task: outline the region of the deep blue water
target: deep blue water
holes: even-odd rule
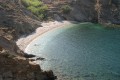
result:
[[[46,58],[46,60],[44,61],[38,61],[38,62],[41,66],[41,68],[45,70],[49,70],[49,69],[53,70],[56,75],[58,76],[58,80],[120,80],[120,30],[118,29],[107,29],[101,26],[101,25],[89,23],[81,23],[79,24],[75,24],[68,26],[60,28],[55,29],[48,32],[37,38],[32,42],[30,43],[26,49],[26,52],[40,56]]]

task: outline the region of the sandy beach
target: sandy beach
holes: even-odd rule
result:
[[[21,50],[24,51],[28,44],[36,38],[42,34],[55,28],[60,27],[64,27],[64,26],[72,24],[71,22],[67,21],[61,21],[63,22],[55,21],[52,21],[48,22],[44,22],[40,25],[42,25],[42,27],[37,28],[35,32],[33,34],[29,35],[26,37],[22,37],[16,41],[16,43]]]

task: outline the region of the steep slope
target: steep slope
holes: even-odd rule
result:
[[[59,20],[61,19],[57,18],[55,17],[60,17],[62,19],[71,20],[73,20],[83,22],[87,21],[94,22],[103,23],[107,23],[120,24],[120,0],[59,0],[57,1],[51,0],[51,2],[49,2],[49,5],[52,6],[49,11],[49,13],[51,13],[54,19]],[[61,11],[61,7],[64,7],[66,5],[70,6],[71,9],[69,13],[66,14]]]
[[[107,23],[120,24],[120,0],[97,0],[96,8],[98,15],[98,21],[101,23]]]
[[[0,70],[0,80],[55,80],[55,78],[52,71],[45,72],[41,70],[40,66],[39,65],[32,62],[29,59],[22,57],[26,55],[18,48],[15,42],[15,40],[19,38],[20,36],[29,34],[33,32],[36,28],[41,26],[39,21],[35,20],[35,19],[34,15],[26,13],[27,12],[28,12],[27,10],[23,8],[20,2],[20,0],[0,0],[0,65],[1,63]]]
[[[4,27],[2,28],[12,29],[16,32],[14,33],[18,35],[15,35],[16,37],[24,34],[28,34],[32,32],[38,27],[35,26],[39,26],[40,28],[40,22],[31,18],[27,13],[24,13],[28,11],[26,10],[21,6],[19,1],[21,0],[3,0],[1,1],[0,2],[0,20],[1,18],[0,22],[0,26],[1,28]]]
[[[1,52],[0,55],[0,65],[1,63],[0,70],[0,80],[55,80],[55,78],[52,71],[51,70],[49,71],[42,71],[39,65],[34,63],[31,63],[28,59],[17,57],[13,55],[10,55],[11,53],[11,51],[9,55],[9,53],[9,52],[2,54]]]

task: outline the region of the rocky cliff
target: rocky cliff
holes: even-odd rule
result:
[[[50,13],[52,9],[53,14],[57,14],[60,18],[61,16],[61,19],[73,20],[83,22],[87,21],[87,22],[91,21],[89,22],[104,23],[102,24],[107,23],[120,24],[120,0],[69,0],[71,1],[66,0],[64,1],[60,1],[60,2],[56,4],[57,3],[52,3],[54,8],[53,10],[53,7],[50,11]],[[66,5],[70,6],[71,10],[69,13],[65,14],[60,11],[60,9],[62,6]],[[56,15],[53,15],[55,18],[56,20]],[[57,18],[58,20],[60,19],[58,18]]]
[[[55,79],[54,75],[52,71],[42,71],[39,65],[32,62],[28,59],[24,57],[26,57],[26,54],[17,47],[16,42],[15,44],[16,39],[20,38],[20,36],[29,34],[33,32],[36,28],[41,26],[39,20],[38,22],[35,16],[31,14],[23,7],[22,6],[20,0],[0,0],[0,66],[0,80],[55,80]]]
[[[16,39],[22,35],[29,34],[34,31],[37,27],[40,27],[40,22],[34,19],[33,18],[34,15],[27,13],[28,11],[24,8],[22,6],[20,1],[22,0],[0,0],[0,20],[1,18],[0,23],[0,28],[3,29],[1,28],[8,29],[10,31],[12,32],[10,33],[14,33],[14,38],[16,38]],[[16,34],[18,35],[15,35]]]
[[[98,22],[103,23],[107,23],[120,24],[120,0],[97,0],[96,6],[95,7],[97,12],[98,18]]]
[[[5,53],[0,53],[0,65],[1,63],[0,70],[0,80],[54,80],[55,78],[52,71],[51,70],[49,71],[42,71],[39,65],[29,61],[28,59],[12,55],[11,56],[11,51],[9,55],[9,52]]]

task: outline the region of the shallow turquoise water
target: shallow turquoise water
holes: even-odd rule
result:
[[[42,69],[47,70],[52,69],[56,75],[57,75],[59,80],[120,80],[120,30],[118,29],[106,29],[101,26],[97,24],[87,23],[83,23],[79,24],[75,24],[61,28],[58,28],[48,32],[37,38],[26,48],[26,52],[40,56],[46,58],[46,60],[44,61],[40,61],[37,63],[41,64]]]

